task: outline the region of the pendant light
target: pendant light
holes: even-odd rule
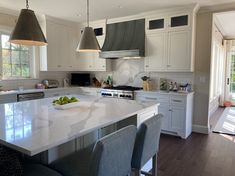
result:
[[[77,49],[78,52],[98,52],[100,51],[100,47],[94,32],[93,28],[89,26],[89,0],[87,0],[87,28],[86,26],[83,32],[79,43]]]
[[[40,46],[47,45],[47,42],[45,37],[39,24],[35,14],[34,11],[30,10],[29,7],[28,0],[26,0],[26,9],[22,9],[21,11],[15,27],[10,37],[10,38],[9,42],[11,43],[25,45]]]

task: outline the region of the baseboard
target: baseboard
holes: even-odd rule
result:
[[[192,127],[192,131],[198,133],[209,134],[209,130],[210,131],[208,127],[206,126],[197,125],[193,125]]]

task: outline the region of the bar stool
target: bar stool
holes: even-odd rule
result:
[[[132,158],[132,164],[131,162],[133,173],[134,171],[135,176],[139,176],[142,174],[147,175],[151,175],[156,176],[157,174],[157,154],[159,147],[159,143],[161,128],[162,119],[163,115],[159,114],[157,115],[152,117],[141,124],[138,129]],[[141,169],[152,157],[152,174],[141,171]]]
[[[23,176],[62,176],[61,174],[56,171],[49,168],[41,164],[31,163],[26,163],[24,164],[23,165]]]
[[[82,150],[69,155],[61,159],[56,160],[50,164],[50,167],[56,170],[65,176],[128,176],[131,172],[131,160],[134,147],[135,140],[137,128],[131,125],[121,129],[102,138],[97,141],[93,149],[89,148],[89,147]]]
[[[1,171],[0,175],[4,175],[5,176],[9,175],[13,176],[62,176],[62,175],[55,171],[41,164],[25,162],[26,161],[21,160],[21,155],[17,152],[6,147],[0,145],[0,165]]]

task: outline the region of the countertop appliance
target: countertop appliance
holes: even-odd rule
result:
[[[48,79],[42,81],[42,82],[46,89],[54,88],[58,88],[59,86],[59,81],[57,80],[46,80]]]
[[[18,102],[32,100],[36,99],[40,99],[44,98],[45,94],[44,96],[44,92],[35,92],[31,93],[21,93],[17,94],[17,100]]]
[[[90,74],[88,73],[71,73],[71,85],[76,86],[89,86],[91,85],[91,81]]]
[[[134,91],[143,89],[140,87],[124,86],[115,86],[113,87],[108,87],[101,89],[101,96],[106,97],[120,98],[125,99],[134,100]]]

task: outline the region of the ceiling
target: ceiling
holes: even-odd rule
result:
[[[112,18],[124,16],[133,15],[141,12],[154,10],[168,7],[179,6],[195,3],[197,3],[201,6],[208,6],[218,4],[235,2],[235,0],[143,0],[90,0],[90,15],[91,20],[95,20],[107,18]],[[85,21],[86,17],[86,0],[29,0],[29,5],[31,9],[38,13],[46,14],[51,16],[63,19],[68,20],[79,22]],[[0,8],[6,8],[12,10],[17,10],[25,8],[25,0],[0,0]]]
[[[224,37],[228,39],[232,39],[235,38],[235,25],[234,21],[235,17],[235,11],[232,11],[230,12],[219,13],[214,16],[216,17],[218,22],[220,23],[218,24],[217,24],[219,28],[223,34]]]

